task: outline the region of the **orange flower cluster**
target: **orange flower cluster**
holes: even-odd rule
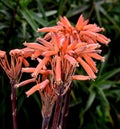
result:
[[[34,52],[31,56],[32,59],[36,59],[38,60],[38,64],[36,68],[23,68],[22,70],[25,72],[30,72],[33,78],[37,78],[40,75],[42,75],[41,80],[44,81],[40,83],[40,85],[35,86],[31,92],[26,92],[27,96],[31,95],[31,94],[37,90],[44,89],[49,83],[53,91],[57,94],[65,94],[69,87],[73,79],[74,80],[84,80],[93,79],[93,81],[96,77],[95,72],[96,74],[98,70],[95,63],[94,59],[104,61],[104,57],[103,57],[99,55],[101,53],[100,46],[102,46],[98,43],[101,43],[107,45],[110,41],[111,40],[98,32],[104,31],[104,28],[100,28],[95,24],[88,24],[88,20],[84,20],[84,17],[81,15],[78,20],[75,26],[72,26],[66,17],[60,17],[60,21],[58,21],[57,25],[52,27],[47,27],[40,29],[38,29],[38,32],[44,32],[48,33],[43,37],[45,38],[37,38],[37,41],[33,43],[26,43],[25,41],[24,45],[28,48],[34,50]],[[74,75],[77,66],[82,66],[82,68],[86,71],[87,75]]]
[[[0,66],[3,68],[7,75],[10,80],[16,80],[14,81],[20,80],[18,79],[21,71],[22,65],[23,62],[24,66],[27,66],[25,67],[29,66],[29,64],[27,60],[25,59],[30,56],[34,51],[33,49],[25,48],[23,49],[14,49],[9,52],[10,58],[11,58],[10,60],[10,64],[7,56],[7,55],[5,51],[0,50]]]
[[[27,47],[20,50],[16,49],[10,51],[11,59],[11,64],[8,63],[7,57],[5,51],[0,51],[0,64],[5,71],[9,78],[16,80],[20,73],[30,73],[32,78],[19,83],[15,83],[15,87],[20,87],[32,82],[36,82],[36,85],[26,92],[28,97],[34,93],[34,92],[39,91],[41,97],[42,103],[42,115],[45,121],[43,123],[42,127],[47,129],[55,102],[59,103],[59,99],[62,100],[61,97],[66,94],[70,87],[72,80],[87,80],[92,79],[93,81],[96,77],[95,73],[96,74],[98,70],[96,66],[95,60],[99,60],[104,61],[104,57],[101,56],[100,43],[107,45],[111,40],[98,32],[104,31],[104,28],[99,27],[95,24],[88,24],[88,20],[84,20],[84,18],[81,14],[75,26],[72,26],[68,19],[65,17],[61,17],[56,26],[50,27],[46,27],[38,30],[38,32],[46,32],[44,38],[38,37],[35,42],[27,43],[26,41],[23,45]],[[29,66],[29,62],[25,59],[30,56],[32,60],[36,60],[38,63],[36,67],[28,67],[22,68],[22,62],[25,66]],[[75,75],[76,68],[80,66],[86,73],[86,75]],[[55,122],[57,117],[59,122],[59,115],[55,116]],[[53,122],[54,124],[54,119]]]

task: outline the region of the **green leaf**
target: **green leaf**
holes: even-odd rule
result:
[[[32,96],[38,105],[39,108],[41,108],[40,97],[37,96],[37,94],[33,94]]]
[[[42,16],[47,20],[47,16],[46,16],[44,8],[42,3],[41,0],[36,0],[38,5],[38,8],[39,12],[42,12]]]
[[[98,3],[99,2],[95,2],[94,6],[95,4],[95,8],[96,14],[100,27],[102,24],[100,14]]]
[[[116,74],[120,72],[120,68],[116,68],[112,70],[108,72],[107,72],[99,77],[96,81],[103,81],[108,79],[112,77]]]
[[[84,110],[85,113],[91,106],[94,101],[96,96],[96,92],[92,90],[91,89],[90,94],[87,101],[86,106]]]
[[[25,8],[30,4],[31,0],[20,0],[19,2],[21,7],[24,7]]]
[[[100,97],[102,105],[109,110],[110,106],[108,101],[102,89],[98,87],[97,86],[97,91]]]
[[[20,10],[23,16],[32,28],[35,32],[36,32],[36,31],[38,28],[38,26],[34,20],[28,9],[24,8],[22,11],[22,9]]]
[[[8,25],[0,23],[0,30],[6,28],[8,28]]]
[[[42,15],[40,14],[39,16],[39,13],[36,13],[31,10],[30,11],[31,17],[40,25],[45,26],[43,27],[47,26],[47,21],[43,19],[42,20]]]
[[[8,8],[12,10],[13,7],[10,5],[12,4],[10,4],[5,0],[1,0],[1,1],[3,4],[4,5]]]
[[[60,16],[64,13],[63,12],[64,0],[59,0],[59,5],[58,12],[58,16]]]
[[[88,7],[87,5],[84,5],[80,6],[76,6],[78,7],[74,9],[67,12],[66,16],[68,17],[72,17],[85,11],[89,8]]]
[[[27,37],[26,36],[27,29],[26,28],[27,24],[26,21],[22,21],[22,26],[23,38]]]
[[[106,96],[105,95],[105,94],[101,88],[97,87],[97,91],[101,102],[100,108],[101,106],[101,114],[103,118],[104,123],[105,122],[109,121],[109,122],[113,123],[113,122],[110,112],[110,105],[108,100]]]
[[[112,17],[110,17],[103,7],[99,6],[99,8],[100,12],[104,14],[110,22],[114,25],[116,29],[120,32],[119,24],[118,26],[117,24]]]

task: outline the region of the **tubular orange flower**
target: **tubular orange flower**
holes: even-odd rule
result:
[[[32,74],[32,77],[37,77],[37,75],[38,75],[40,70],[42,69],[45,64],[46,66],[46,62],[47,64],[49,60],[49,57],[45,57],[41,62],[42,63],[39,63]]]
[[[34,60],[40,55],[41,55],[42,52],[38,50],[37,50],[31,55],[31,59]]]
[[[20,51],[21,50],[14,49],[16,50],[12,50],[10,53],[11,57],[11,63],[9,64],[7,56],[5,52],[3,52],[3,56],[1,53],[2,56],[0,58],[0,64],[2,68],[3,68],[10,80],[13,80],[11,79],[16,80],[18,78],[20,71],[22,63],[22,57]]]
[[[78,61],[77,63],[76,59],[71,56],[70,56],[67,54],[63,57],[68,60],[71,64],[72,65],[75,67],[78,66]]]
[[[37,81],[35,80],[37,79],[34,78],[30,79],[23,81],[18,84],[15,84],[15,88],[17,88],[28,84],[29,83]]]
[[[61,84],[62,81],[61,76],[61,59],[58,55],[56,58],[56,69],[55,67],[56,80],[57,85]]]
[[[81,59],[83,58],[79,57],[77,59],[79,63],[80,61],[80,63],[85,70],[87,72],[91,79],[95,79],[96,77],[94,73],[88,64],[83,60]]]
[[[5,51],[0,50],[0,57],[3,58],[5,57],[6,53]]]
[[[72,78],[74,80],[89,80],[91,78],[89,76],[79,75],[73,75]]]
[[[46,87],[49,82],[49,80],[47,79],[42,82],[36,85],[26,92],[27,97],[28,97],[32,94],[38,90],[42,90]]]
[[[33,73],[35,69],[36,68],[31,67],[27,67],[29,68],[23,68],[22,67],[21,72],[29,73]]]
[[[85,54],[82,54],[82,56],[88,65],[90,66],[93,71],[93,72],[97,73],[98,71],[97,67],[96,69],[96,64],[89,55]]]
[[[33,49],[42,51],[46,51],[48,49],[46,47],[37,43],[26,43],[25,41],[24,45],[28,47]]]

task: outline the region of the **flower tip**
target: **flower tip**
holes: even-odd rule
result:
[[[38,28],[37,31],[38,32],[41,30]]]
[[[75,67],[79,67],[79,63],[77,63],[79,62],[75,63]]]
[[[111,40],[112,39],[108,38],[105,44],[107,47],[108,45],[111,41]]]
[[[37,75],[33,73],[32,72],[31,77],[36,78],[37,78]]]
[[[108,38],[108,43],[112,41],[110,40],[112,39]]]
[[[25,46],[26,46],[27,42],[26,41],[22,44]]]
[[[73,75],[72,78],[72,80],[82,80],[83,81],[92,79],[88,76],[82,75]]]
[[[97,77],[97,76],[94,75],[93,77],[90,77],[94,82]]]
[[[15,83],[14,88],[18,88],[19,86],[20,85],[16,84]]]
[[[26,93],[25,91],[25,93],[28,99],[29,95],[30,96],[27,91]]]
[[[35,60],[35,57],[33,56],[31,56],[31,60]]]
[[[105,28],[103,27],[102,26],[101,31],[105,31]]]
[[[4,58],[5,57],[6,53],[5,51],[0,50],[0,58]]]
[[[102,62],[106,61],[105,60],[105,58],[103,56]]]

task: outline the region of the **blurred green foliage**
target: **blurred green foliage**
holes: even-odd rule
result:
[[[87,20],[88,18],[90,23],[95,23],[105,28],[104,34],[111,39],[109,46],[102,46],[103,54],[107,60],[103,63],[97,61],[99,71],[97,75],[99,77],[94,81],[88,81],[84,82],[76,81],[73,82],[73,88],[71,93],[70,108],[67,124],[67,129],[105,129],[120,129],[120,112],[119,108],[120,104],[120,44],[119,46],[120,38],[120,0],[53,0],[1,0],[0,3],[0,49],[9,52],[10,49],[18,48],[22,48],[23,41],[28,41],[32,42],[39,36],[43,35],[36,32],[37,28],[42,28],[42,27],[55,25],[60,15],[64,15],[68,17],[73,25],[82,13]],[[25,91],[31,87],[27,86],[17,90],[17,107],[18,107],[17,111],[18,115],[19,129],[24,129],[28,128],[35,129],[39,129],[41,126],[41,114],[40,112],[41,104],[39,96],[37,93],[33,95],[29,98],[26,98]],[[11,105],[10,100],[10,86],[9,81],[4,73],[0,67],[0,129],[12,129]],[[27,78],[26,75],[24,75],[24,78]],[[79,69],[77,72],[81,72]]]

